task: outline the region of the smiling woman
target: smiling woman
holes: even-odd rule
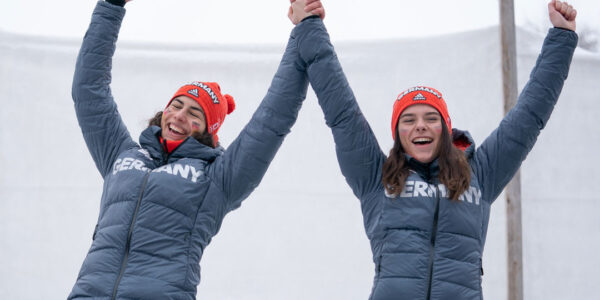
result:
[[[361,204],[365,229],[371,245],[375,267],[375,278],[370,300],[415,299],[481,299],[482,258],[491,206],[532,148],[541,130],[548,120],[567,76],[578,38],[574,31],[576,12],[571,5],[553,0],[548,6],[548,15],[555,28],[550,28],[530,80],[521,93],[518,102],[493,133],[477,149],[469,133],[453,127],[442,94],[433,88],[418,86],[400,93],[393,105],[391,128],[394,144],[387,157],[381,150],[375,137],[361,111],[342,69],[323,22],[314,18],[301,25],[311,28],[298,38],[302,60],[309,65],[307,72],[335,141],[338,160],[343,175]]]
[[[448,190],[448,197],[453,200],[457,200],[469,187],[470,179],[470,172],[467,160],[462,152],[470,143],[467,136],[458,134],[454,140],[449,136],[452,132],[451,122],[444,99],[439,91],[428,87],[414,87],[400,94],[394,105],[392,117],[392,133],[394,140],[394,145],[383,165],[382,181],[388,195],[397,195],[403,192],[405,182],[409,175],[411,170],[420,169],[426,181],[431,181],[434,172],[430,172],[430,165],[434,160],[439,166],[439,180]]]
[[[179,96],[172,101],[163,113],[161,120],[161,126],[163,138],[174,140],[180,140],[196,132],[201,133],[205,132],[206,128],[206,119],[203,110],[195,100],[186,96]]]
[[[227,115],[236,109],[233,97],[222,93],[219,84],[212,82],[194,82],[181,86],[168,102],[164,111],[157,113],[142,133],[137,144],[131,137],[118,111],[110,89],[112,60],[121,23],[125,15],[124,4],[130,0],[98,1],[78,55],[72,89],[72,93],[78,120],[90,153],[104,181],[98,221],[94,231],[92,244],[68,299],[195,299],[196,288],[200,281],[199,263],[205,249],[218,231],[226,214],[240,206],[242,201],[257,187],[297,116],[308,86],[306,70],[300,67],[294,36],[300,34],[301,27],[295,28],[267,94],[248,123],[227,149],[220,145],[217,134]],[[294,20],[302,20],[311,14],[301,11],[289,17]]]
[[[218,142],[216,132],[210,132],[207,130],[207,119],[201,104],[201,99],[197,100],[188,96],[183,95],[177,96],[176,94],[167,106],[164,111],[157,112],[154,117],[149,120],[148,126],[156,126],[161,128],[161,133],[160,140],[167,152],[172,152],[186,137],[190,136],[197,140],[201,144],[211,147],[215,147]],[[234,103],[232,98],[229,103]]]
[[[164,112],[157,113],[153,119],[151,119],[149,125],[159,126],[161,129],[161,142],[165,148],[169,153],[181,143],[186,137],[191,136],[203,144],[215,148],[218,144],[218,138],[217,133],[223,122],[226,115],[230,114],[235,108],[235,103],[233,97],[227,94],[221,94],[220,87],[217,83],[211,82],[193,82],[180,87],[168,103]]]

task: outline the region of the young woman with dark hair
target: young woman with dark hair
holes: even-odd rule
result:
[[[195,299],[197,286],[200,281],[200,260],[205,249],[218,231],[226,214],[240,206],[242,201],[257,187],[285,137],[294,123],[307,90],[308,83],[305,70],[299,67],[298,49],[294,37],[299,33],[296,27],[293,31],[269,90],[249,122],[227,149],[219,146],[217,133],[225,118],[235,107],[233,97],[222,93],[219,84],[212,82],[194,82],[181,86],[168,102],[164,111],[156,115],[140,136],[139,144],[133,141],[118,111],[110,89],[112,59],[120,26],[125,14],[124,4],[128,1],[102,0],[97,3],[77,59],[72,91],[76,113],[85,141],[104,182],[99,215],[91,246],[68,299]],[[312,13],[298,12],[290,17],[295,25]],[[318,7],[311,12],[319,15]]]
[[[402,192],[404,184],[410,173],[411,168],[421,170],[427,181],[431,181],[431,176],[426,165],[437,159],[439,166],[439,180],[448,190],[448,197],[453,200],[457,200],[469,188],[470,178],[470,167],[463,152],[465,147],[461,150],[453,144],[452,132],[445,121],[440,121],[440,112],[428,103],[426,98],[416,102],[410,99],[413,94],[408,94],[403,98],[397,99],[396,104],[403,104],[408,107],[400,113],[394,113],[393,124],[397,124],[392,131],[394,138],[394,145],[383,165],[382,176],[382,182],[388,195],[396,195]],[[433,129],[424,134],[420,132],[418,121],[424,122],[423,126],[431,125]],[[405,132],[414,126],[417,136],[410,138],[400,132]],[[420,110],[426,110],[425,120],[417,120]],[[440,111],[444,111],[447,116],[447,110],[442,98],[440,98]],[[440,95],[442,94],[432,88],[416,87],[412,89],[422,88],[431,90]],[[415,96],[423,97],[424,92],[418,92]],[[464,139],[463,142],[468,144],[468,140]],[[456,144],[461,140],[456,138]],[[430,133],[435,137],[429,137]]]
[[[303,34],[297,36],[300,55],[334,138],[340,168],[353,192],[360,201],[367,235],[370,241],[375,267],[375,278],[370,300],[421,299],[481,299],[482,258],[491,205],[515,173],[533,146],[537,137],[549,118],[566,78],[578,38],[575,29],[576,11],[568,4],[553,0],[548,6],[550,19],[554,27],[549,30],[536,65],[514,108],[504,118],[497,129],[477,149],[468,132],[452,128],[445,102],[440,92],[430,87],[418,86],[402,92],[395,101],[392,114],[391,130],[395,143],[387,158],[380,148],[376,139],[360,110],[341,67],[322,21],[312,17],[298,26]],[[308,0],[307,8],[314,4]]]

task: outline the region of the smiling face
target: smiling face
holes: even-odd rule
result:
[[[195,132],[203,133],[206,129],[206,121],[205,116],[201,107],[194,99],[186,96],[179,96],[173,99],[163,113],[161,120],[162,138],[169,140],[181,140],[191,135]]]
[[[431,106],[424,104],[417,104],[408,107],[402,112],[399,118],[397,126],[397,130],[401,145],[406,153],[420,162],[424,163],[428,163],[436,159],[438,155],[438,150],[441,138],[442,128],[442,120],[439,112]]]

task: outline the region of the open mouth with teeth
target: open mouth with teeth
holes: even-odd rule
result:
[[[412,142],[417,145],[427,145],[432,143],[433,141],[433,139],[429,138],[417,138],[412,141]]]
[[[168,129],[172,134],[180,136],[184,136],[185,134],[184,130],[172,124],[169,124],[168,127]]]

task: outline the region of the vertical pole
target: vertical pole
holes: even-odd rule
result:
[[[520,171],[518,171],[506,187],[507,213],[507,250],[508,300],[523,300],[523,273],[522,250],[521,198]],[[505,115],[515,105],[518,95],[516,52],[516,44],[514,14],[514,0],[500,0],[500,24],[502,56],[503,89],[504,99],[504,111]]]

